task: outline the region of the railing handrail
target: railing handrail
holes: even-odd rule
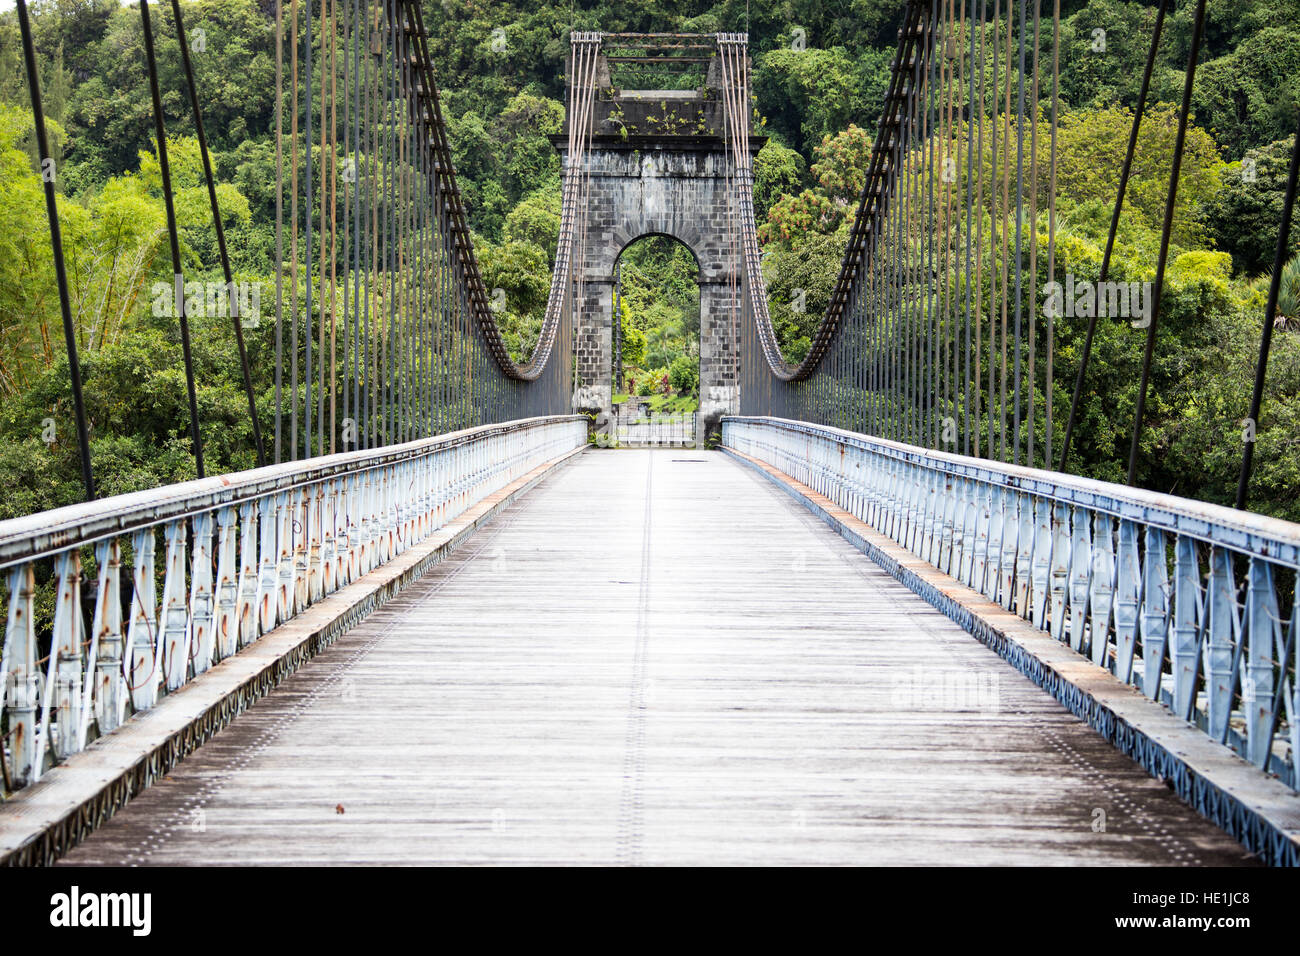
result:
[[[271,492],[284,491],[332,477],[344,476],[427,455],[432,451],[453,448],[496,434],[525,430],[557,422],[582,418],[576,414],[538,417],[472,427],[417,440],[372,449],[343,452],[196,479],[61,507],[0,522],[0,568],[54,554],[128,532],[166,523],[171,520],[255,500]]]
[[[971,457],[869,436],[830,426],[766,416],[728,416],[723,420],[741,422],[762,422],[794,432],[834,434],[840,441],[903,461],[934,467],[954,475],[989,481],[1039,496],[1124,518],[1267,560],[1271,563],[1300,569],[1300,523],[1177,496],[1048,470]]]

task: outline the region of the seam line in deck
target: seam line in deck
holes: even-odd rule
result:
[[[644,803],[643,784],[645,757],[645,687],[649,633],[652,526],[653,518],[653,468],[655,457],[651,454],[647,459],[638,599],[634,638],[634,649],[625,746],[623,782],[621,788],[617,846],[617,858],[620,863],[637,866],[641,863]]]

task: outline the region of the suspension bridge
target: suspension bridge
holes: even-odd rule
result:
[[[954,0],[909,0],[840,273],[805,358],[786,360],[771,315],[754,215],[749,48],[746,36],[572,32],[569,42],[561,226],[538,342],[524,360],[512,354],[475,258],[419,3],[277,0],[275,393],[273,413],[262,421],[239,339],[259,468],[206,475],[149,2],[140,0],[186,375],[196,481],[98,499],[63,265],[55,181],[44,181],[87,500],[0,524],[4,596],[0,854],[9,864],[506,863],[1300,864],[1299,526],[1250,512],[1251,444],[1245,444],[1236,509],[1145,490],[1135,480],[1205,2],[1197,0],[1148,321],[1127,485],[1065,473],[1096,320],[1092,318],[1065,433],[1053,434],[1054,312],[1040,312],[1040,272],[1056,282],[1055,183],[1059,8]],[[651,233],[681,240],[700,265],[701,405],[694,447],[606,451],[619,332],[611,310],[620,250]],[[180,5],[171,5],[227,283],[233,283]],[[1106,277],[1168,3],[1160,4],[1100,272]],[[40,160],[49,156],[26,4],[18,2]],[[615,81],[626,67],[654,77],[698,69],[698,83],[634,89]],[[1279,266],[1287,247],[1297,174],[1294,156],[1277,244]],[[1258,419],[1272,326],[1265,321],[1250,414]],[[649,121],[669,101],[689,123],[667,131]],[[1039,265],[1039,219],[1047,219],[1046,270]],[[1026,113],[1050,89],[1045,122]]]

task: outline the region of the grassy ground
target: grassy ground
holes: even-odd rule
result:
[[[645,402],[650,414],[669,414],[690,413],[698,410],[699,402],[697,397],[689,395],[685,396],[656,394],[651,396],[639,396]],[[630,396],[625,393],[613,395],[611,399],[613,404],[622,404],[630,401]]]

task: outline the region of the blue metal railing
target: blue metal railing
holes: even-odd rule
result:
[[[1073,648],[1294,788],[1300,783],[1300,687],[1296,679],[1296,641],[1300,618],[1300,525],[1232,509],[1118,485],[925,449],[823,426],[772,418],[725,418],[722,445],[770,465],[820,493],[916,555]],[[1278,611],[1290,603],[1288,618]]]
[[[475,428],[375,450],[344,453],[199,480],[62,508],[0,523],[0,561],[8,591],[8,613],[0,671],[0,713],[7,721],[2,760],[6,790],[38,780],[46,766],[82,749],[92,734],[110,733],[133,712],[139,712],[328,595],[409,549],[480,501],[538,466],[586,443],[586,421],[578,415],[528,419]],[[54,603],[52,632],[37,634],[36,584],[53,567]],[[82,561],[93,553],[96,580],[89,633],[82,607]],[[164,548],[162,573],[155,572],[155,552],[160,540]],[[157,578],[162,578],[161,607],[157,597]]]

